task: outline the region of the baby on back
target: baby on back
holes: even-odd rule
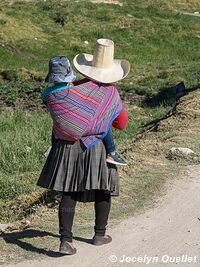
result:
[[[104,143],[107,155],[107,162],[118,165],[126,165],[126,163],[115,150],[115,146],[110,128],[113,119],[122,109],[118,94],[111,85],[105,96],[103,89],[103,83],[101,87],[96,83],[88,80],[85,87],[77,85],[75,90],[73,83],[76,79],[76,75],[71,67],[69,60],[64,56],[55,56],[49,62],[49,72],[45,80],[46,82],[53,83],[54,85],[45,89],[42,96],[43,103],[45,103],[49,110],[54,123],[53,130],[53,138],[75,141],[81,139],[86,148],[90,148],[94,144],[101,139]],[[108,109],[104,112],[100,112],[99,106],[110,104]],[[101,116],[98,112],[103,113]]]

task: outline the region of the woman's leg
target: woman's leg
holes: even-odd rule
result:
[[[104,236],[105,235],[106,227],[108,220],[111,204],[111,196],[108,194],[104,193],[104,191],[100,190],[96,190],[95,195],[95,204],[94,202],[95,210],[95,225],[94,227],[95,235],[102,236]]]
[[[73,236],[72,232],[72,228],[74,216],[75,212],[76,200],[73,199],[74,193],[72,193],[64,192],[59,206],[59,214],[58,212],[59,220],[59,232],[61,236],[60,239],[62,241],[72,242],[72,236]]]

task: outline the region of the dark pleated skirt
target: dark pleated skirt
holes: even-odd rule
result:
[[[45,188],[61,192],[78,192],[76,195],[76,200],[82,202],[87,202],[94,201],[95,190],[102,190],[112,196],[119,196],[119,178],[117,168],[115,165],[106,163],[106,155],[105,148],[101,140],[89,149],[85,149],[80,140],[75,142],[60,140],[55,140],[39,178],[37,182],[37,185]]]

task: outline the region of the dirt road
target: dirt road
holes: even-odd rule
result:
[[[128,266],[153,266],[158,267],[167,266],[171,267],[175,266],[182,267],[200,266],[200,166],[190,166],[182,177],[169,185],[165,196],[159,199],[153,208],[141,215],[124,221],[107,232],[113,236],[113,242],[101,247],[96,247],[88,243],[81,241],[76,241],[77,254],[72,256],[65,256],[49,260],[39,261],[31,261],[9,266],[28,267],[57,267],[66,266],[75,267],[79,266],[83,267]]]

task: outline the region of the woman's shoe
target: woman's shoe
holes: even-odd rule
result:
[[[103,236],[99,236],[95,235],[93,238],[92,242],[94,246],[95,245],[98,246],[110,243],[112,240],[111,236],[107,235]]]
[[[61,241],[60,245],[59,250],[60,253],[68,255],[71,255],[75,254],[77,250],[75,249],[77,248],[72,248],[68,242],[66,241]]]

